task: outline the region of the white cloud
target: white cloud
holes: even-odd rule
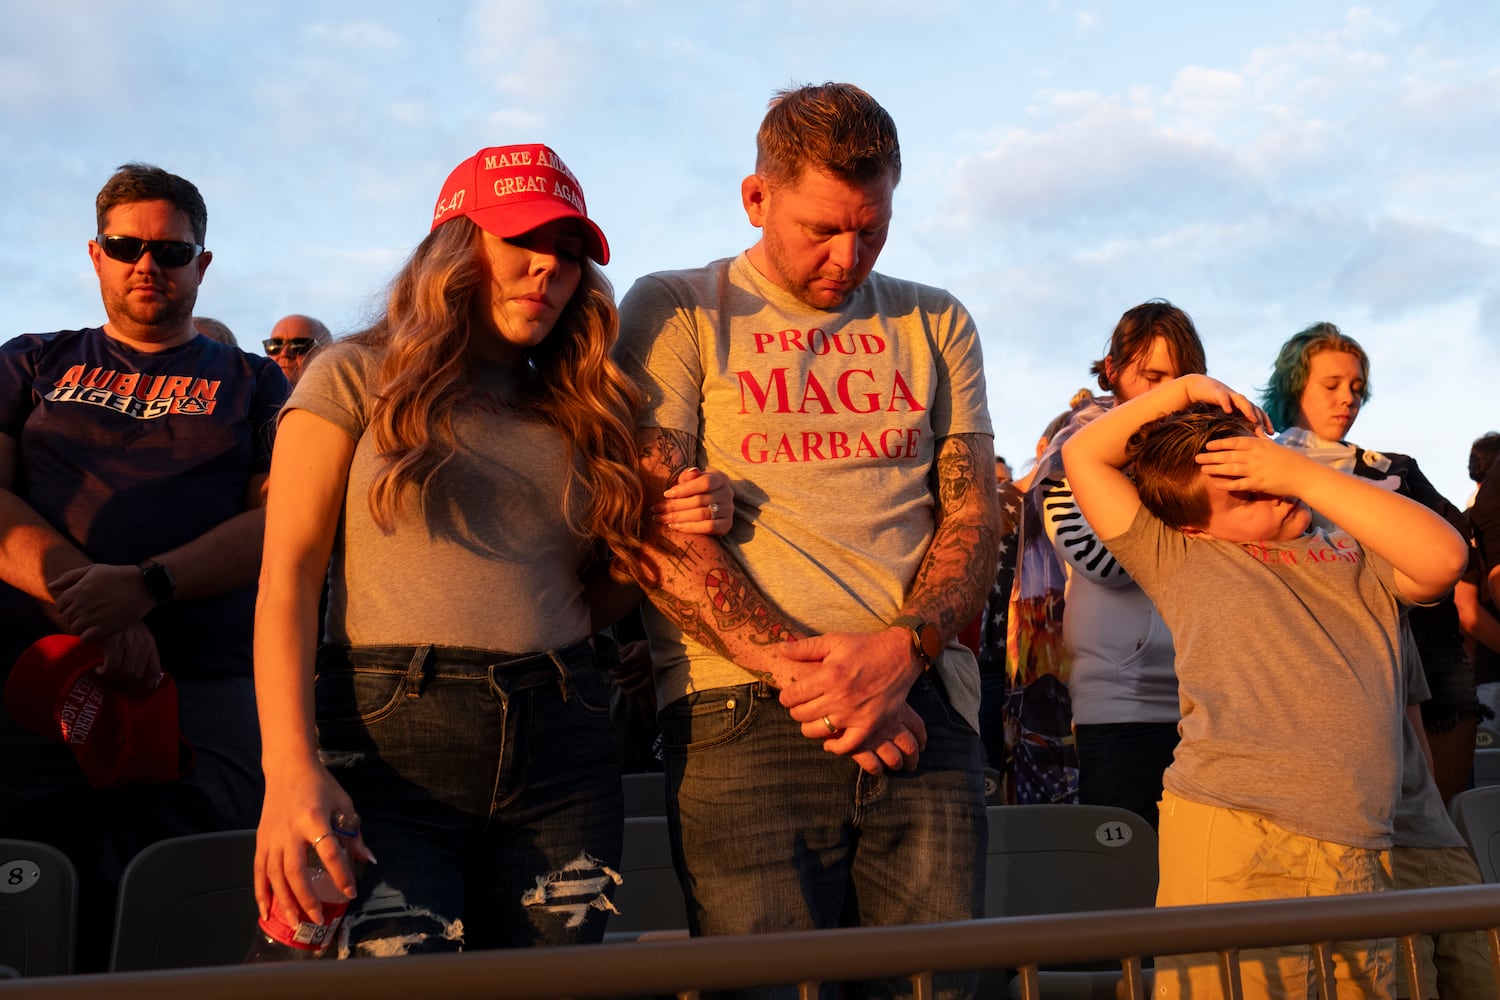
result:
[[[1189,66],[1179,71],[1174,77],[1169,89],[1162,99],[1162,105],[1190,122],[1209,124],[1222,121],[1242,112],[1250,94],[1250,88],[1244,77],[1237,72],[1193,66]]]
[[[1201,138],[1163,128],[1147,113],[1106,97],[1088,102],[1073,94],[1053,106],[1066,108],[1069,116],[1046,130],[1016,128],[982,152],[962,159],[954,166],[948,211],[954,225],[1020,227],[1033,237],[1048,240],[1086,230],[1091,238],[1156,231],[1167,218],[1188,213],[1216,218],[1265,203],[1255,176],[1229,152]]]

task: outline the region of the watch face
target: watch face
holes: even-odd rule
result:
[[[941,653],[942,649],[941,638],[937,630],[933,625],[924,623],[918,630],[917,634],[921,652],[929,661],[936,660]]]

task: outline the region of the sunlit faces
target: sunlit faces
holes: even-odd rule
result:
[[[1112,358],[1105,359],[1106,376],[1114,387],[1113,394],[1118,401],[1125,402],[1145,393],[1162,383],[1175,379],[1180,374],[1169,345],[1165,338],[1157,336],[1152,342],[1150,349],[1117,372]]]
[[[775,182],[753,174],[742,182],[742,199],[750,222],[762,230],[761,238],[749,252],[751,262],[761,274],[808,306],[818,309],[837,309],[870,273],[886,240],[892,215],[892,198],[896,182],[890,171],[873,184],[855,184],[809,165],[794,182]]]
[[[563,219],[552,221],[517,237],[503,239],[482,231],[482,248],[490,276],[485,292],[476,303],[493,334],[491,338],[475,337],[470,346],[477,356],[492,361],[515,362],[525,350],[538,345],[548,336],[581,282],[585,243],[580,225],[575,220]]]
[[[1357,355],[1342,351],[1326,350],[1314,354],[1309,360],[1308,380],[1299,400],[1298,425],[1331,442],[1343,441],[1356,419],[1362,404],[1366,373]]]
[[[1311,520],[1310,510],[1299,500],[1259,492],[1222,489],[1208,473],[1200,469],[1199,474],[1205,481],[1210,510],[1208,521],[1201,533],[1228,542],[1286,541],[1300,536],[1308,530]],[[1189,534],[1200,533],[1197,529],[1188,529]]]
[[[191,317],[201,279],[213,256],[207,250],[180,267],[163,267],[149,251],[130,263],[109,258],[95,241],[89,241],[89,254],[99,280],[110,333],[129,341],[161,347],[188,341],[194,334]],[[165,200],[156,200],[119,204],[109,211],[102,234],[191,243],[197,243],[189,218]]]

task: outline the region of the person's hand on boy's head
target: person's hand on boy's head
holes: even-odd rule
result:
[[[1189,403],[1202,402],[1218,405],[1226,412],[1238,412],[1258,428],[1268,434],[1272,431],[1272,424],[1267,414],[1248,398],[1237,392],[1227,385],[1206,375],[1193,374],[1182,377],[1181,381],[1187,393]]]

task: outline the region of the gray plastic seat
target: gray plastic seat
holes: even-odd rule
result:
[[[1154,906],[1158,876],[1157,838],[1155,830],[1135,813],[1115,807],[1080,805],[1013,805],[988,807],[989,839],[987,870],[986,916],[1000,917]]]
[[[1500,747],[1476,748],[1474,762],[1474,786],[1481,787],[1500,785]]]
[[[49,845],[27,840],[0,839],[0,966],[21,977],[66,975],[73,972],[77,910],[78,881],[75,869],[64,853]]]
[[[642,772],[622,775],[622,787],[624,802],[625,817],[646,816],[666,816],[666,775],[661,772]]]
[[[113,972],[236,964],[244,959],[259,930],[252,884],[255,830],[242,830],[172,838],[149,846],[132,859],[122,875],[110,967]]]
[[[620,870],[622,882],[615,892],[613,901],[618,913],[610,914],[606,927],[605,942],[634,940],[646,934],[661,936],[659,932],[685,932],[688,926],[686,908],[672,859],[666,818],[662,816],[636,816],[625,819],[624,840]]]
[[[1464,790],[1453,797],[1449,805],[1450,815],[1474,855],[1484,881],[1488,883],[1500,883],[1500,784]]]
[[[1157,832],[1138,815],[1121,808],[1085,805],[1010,805],[988,807],[989,837],[985,910],[987,918],[1154,907],[1158,876]],[[1114,996],[1114,984],[1120,977],[1118,966],[1096,971],[1041,971],[1040,980],[1044,997],[1075,997]],[[1006,973],[991,969],[982,975],[980,996],[1000,996]]]

